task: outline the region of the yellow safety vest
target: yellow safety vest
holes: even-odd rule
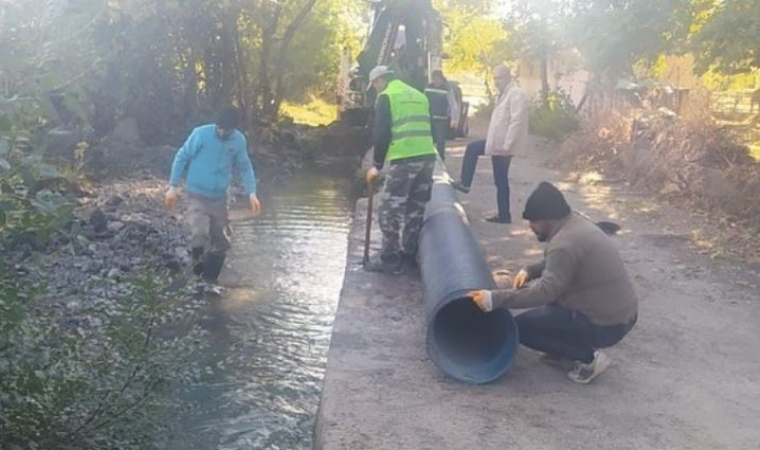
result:
[[[392,134],[392,140],[386,157],[389,162],[427,155],[435,155],[436,151],[432,136],[428,99],[424,94],[399,80],[392,80],[380,95],[386,95],[389,101],[392,124],[391,128]]]

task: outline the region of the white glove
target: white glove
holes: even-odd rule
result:
[[[481,310],[485,312],[489,312],[493,311],[492,292],[489,290],[479,290],[475,291],[472,291],[467,294],[472,300]]]

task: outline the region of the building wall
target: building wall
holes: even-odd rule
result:
[[[582,68],[579,56],[573,51],[566,51],[554,58],[550,58],[548,62],[548,80],[551,89],[560,89],[569,94],[574,104],[578,104],[583,96],[590,78],[590,73]],[[541,90],[540,62],[531,60],[521,60],[514,71],[519,83],[532,99],[537,99]]]

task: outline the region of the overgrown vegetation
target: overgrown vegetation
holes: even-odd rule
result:
[[[483,81],[490,97],[494,97],[490,91],[491,75],[491,69],[498,64],[510,58],[511,52],[509,34],[497,16],[492,14],[497,2],[493,0],[434,0],[433,4],[440,12],[448,30],[445,45],[449,58],[444,61],[444,68],[447,72],[456,73],[475,73],[483,77]]]
[[[14,281],[5,266],[0,284],[0,435],[5,449],[81,450],[86,449],[163,449],[168,438],[168,420],[181,406],[173,392],[179,383],[199,380],[202,372],[192,356],[203,347],[200,331],[194,325],[200,304],[176,293],[168,293],[157,275],[148,271],[133,281],[133,294],[120,298],[115,309],[87,311],[87,320],[78,320],[62,316],[38,299],[44,296],[44,283],[31,288]]]
[[[569,137],[563,144],[555,162],[563,167],[581,171],[597,171],[628,181],[632,187],[639,189],[654,197],[684,204],[689,210],[706,212],[712,215],[715,224],[723,226],[728,237],[727,245],[735,247],[734,251],[746,261],[760,261],[760,253],[756,244],[756,230],[760,225],[760,206],[755,198],[760,187],[760,163],[751,158],[746,147],[737,143],[730,129],[718,125],[706,114],[686,119],[654,111],[639,111],[632,116],[610,111],[584,124],[583,129]]]
[[[667,55],[692,55],[697,62],[693,69],[700,75],[710,72],[722,75],[749,74],[758,70],[757,31],[760,27],[760,7],[754,0],[739,0],[728,2],[716,0],[636,0],[591,2],[583,0],[568,1],[552,0],[538,0],[530,2],[511,2],[505,9],[505,25],[513,51],[514,58],[540,67],[541,95],[545,104],[555,80],[549,70],[550,64],[566,61],[568,52],[576,53],[584,69],[591,75],[587,92],[592,97],[611,97],[620,78],[636,79],[641,67],[653,67]],[[737,29],[751,30],[745,33],[736,34]]]
[[[600,171],[625,180],[653,196],[685,204],[690,210],[707,212],[724,230],[745,260],[760,261],[755,244],[760,215],[755,199],[760,175],[755,155],[760,129],[759,83],[760,62],[757,45],[760,22],[760,3],[753,0],[659,0],[587,1],[537,0],[530,2],[508,2],[504,10],[504,25],[518,66],[530,66],[531,85],[539,85],[540,93],[531,110],[531,132],[556,140],[565,140],[557,162],[563,166],[584,171]],[[585,120],[580,123],[570,104],[559,101],[552,92],[564,84],[572,91]],[[716,95],[708,90],[734,91]]]
[[[44,97],[14,96],[0,102],[0,281],[0,443],[7,449],[159,449],[165,447],[171,415],[184,405],[177,401],[176,388],[201,377],[201,366],[195,356],[204,346],[200,329],[195,325],[202,303],[182,290],[168,290],[169,273],[156,267],[145,267],[145,273],[119,284],[128,291],[106,306],[76,302],[70,307],[64,304],[42,273],[27,271],[28,259],[35,251],[79,252],[91,243],[81,232],[81,222],[72,215],[81,187],[86,146],[85,142],[72,142],[72,160],[64,163],[42,151],[59,135],[45,110]]]
[[[192,126],[212,118],[216,110],[232,102],[243,108],[246,128],[276,120],[283,101],[304,101],[309,95],[329,93],[337,72],[340,49],[343,45],[355,45],[353,32],[345,17],[351,9],[336,0],[303,0],[283,2],[252,0],[225,2],[198,0],[191,2],[132,0],[109,1],[105,0],[63,1],[24,0],[0,3],[0,123],[4,122],[2,107],[12,100],[26,100],[27,108],[44,118],[45,129],[63,127],[82,138],[108,135],[125,117],[136,120],[140,139],[152,145],[180,141]]]
[[[35,146],[39,145],[40,138],[26,128],[29,124],[22,119],[40,118],[26,112],[20,100],[17,105],[6,106],[5,112],[0,108],[0,151],[0,243],[11,244],[20,241],[38,243],[58,231],[69,218],[72,210],[71,204],[63,197],[71,186],[61,170],[43,159],[43,155]],[[75,170],[75,166],[70,166],[70,170]]]
[[[580,118],[576,112],[576,108],[569,96],[561,90],[550,91],[545,101],[540,98],[535,100],[531,106],[529,118],[529,127],[530,133],[539,136],[558,142],[562,141],[566,137],[580,128]]]
[[[287,117],[291,118],[296,123],[314,126],[327,125],[337,120],[338,116],[336,107],[319,98],[313,98],[306,103],[293,103],[285,102],[282,106],[282,114]]]
[[[201,303],[182,290],[167,288],[168,274],[152,266],[127,283],[127,292],[106,308],[84,304],[62,310],[44,278],[27,272],[17,259],[8,260],[7,256],[55,245],[62,251],[77,251],[87,244],[72,216],[72,192],[56,168],[43,162],[19,135],[0,134],[0,309],[0,443],[7,449],[161,449],[165,441],[169,414],[181,406],[175,399],[174,391],[179,384],[199,379],[202,370],[194,355],[204,346],[196,321]]]

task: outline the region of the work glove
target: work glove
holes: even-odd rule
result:
[[[512,284],[513,289],[519,289],[525,286],[526,282],[530,281],[530,276],[529,272],[525,269],[521,269],[518,273],[514,278]]]
[[[368,184],[372,184],[378,177],[380,173],[380,172],[377,168],[373,166],[373,167],[368,170],[367,170],[365,178],[367,183]]]
[[[260,214],[261,210],[261,206],[256,194],[257,193],[250,193],[249,198],[250,206],[254,216],[256,216]]]
[[[477,290],[468,292],[467,296],[469,296],[472,300],[481,310],[485,312],[489,312],[493,311],[492,292],[489,290]]]
[[[167,210],[172,210],[176,205],[179,194],[179,188],[175,186],[170,186],[166,192],[164,200],[164,205]]]

